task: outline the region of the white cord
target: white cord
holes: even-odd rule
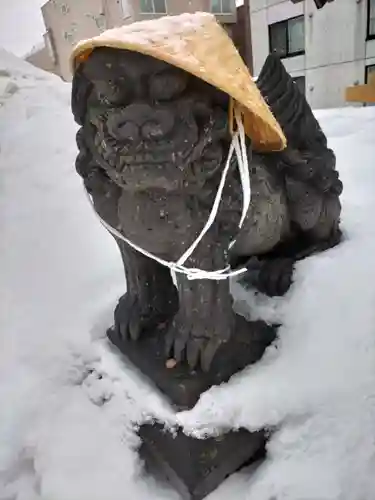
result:
[[[149,258],[169,268],[172,273],[182,273],[186,275],[189,280],[208,279],[216,281],[239,275],[245,272],[247,268],[243,268],[231,271],[229,266],[224,269],[215,271],[209,271],[193,268],[187,268],[183,265],[193,252],[199,243],[212,225],[217,215],[228,172],[230,167],[232,156],[236,151],[243,195],[243,206],[241,219],[238,227],[241,228],[246,217],[250,203],[251,197],[251,190],[250,179],[244,129],[240,114],[236,110],[235,117],[238,129],[233,137],[230,147],[226,164],[224,168],[215,199],[210,215],[202,231],[193,243],[184,253],[176,263],[167,261],[156,256],[145,250],[126,238],[117,230],[101,218],[95,209],[93,201],[87,190],[86,192],[89,200],[97,216],[104,227],[115,236],[123,241],[140,253]],[[234,240],[230,246],[234,245]]]
[[[244,128],[241,117],[237,110],[235,116],[239,133],[234,136],[234,145],[236,152],[238,160],[238,166],[240,174],[242,190],[243,194],[243,207],[241,219],[239,224],[239,228],[241,228],[245,220],[250,205],[251,199],[251,190],[249,168],[248,161],[245,138],[245,133]]]

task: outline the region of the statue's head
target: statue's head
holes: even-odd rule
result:
[[[93,51],[82,67],[83,74],[92,85],[88,115],[86,119],[90,123],[96,150],[108,166],[108,175],[126,190],[141,190],[158,187],[169,190],[188,189],[188,185],[196,187],[216,170],[225,160],[231,138],[228,126],[228,111],[229,97],[223,92],[183,70],[149,56],[126,50],[100,48]]]
[[[173,16],[131,24],[110,30],[92,39],[80,42],[72,53],[72,67],[76,81],[82,77],[92,92],[79,93],[79,100],[88,100],[86,116],[81,118],[90,128],[97,161],[113,180],[124,189],[139,190],[158,188],[175,191],[181,188],[185,191],[198,189],[222,164],[232,138],[228,125],[234,109],[242,114],[245,131],[255,150],[274,151],[285,148],[285,137],[279,125],[266,104],[229,36],[212,15],[204,13]],[[76,93],[77,85],[73,85],[73,98]]]

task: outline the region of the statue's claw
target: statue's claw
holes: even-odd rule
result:
[[[138,299],[127,293],[121,297],[115,309],[114,318],[115,322],[114,327],[115,335],[120,339],[137,341],[141,337],[143,333],[153,331],[161,324],[162,324],[170,319],[170,315],[167,313],[156,312],[149,308],[143,310]]]
[[[191,339],[191,341],[189,341],[188,340],[186,352],[187,350],[187,361],[189,366],[193,369],[197,366],[200,360],[201,354],[204,347],[204,340],[202,339],[196,338],[198,339]]]
[[[131,329],[134,337],[135,332],[135,328],[138,332],[138,338],[140,331],[140,318],[136,316],[138,312],[136,306],[136,298],[127,293],[121,297],[115,309],[114,316],[114,328],[116,336],[121,339],[126,340],[131,337],[130,333]]]
[[[201,366],[203,371],[205,372],[209,371],[210,368],[213,360],[218,350],[223,343],[223,341],[219,339],[215,338],[211,338],[206,344],[203,351],[201,353]]]
[[[205,372],[209,371],[213,360],[219,348],[229,336],[228,328],[230,328],[227,321],[225,322],[226,326],[217,323],[211,319],[212,326],[210,329],[207,324],[204,331],[197,332],[192,321],[183,321],[180,314],[177,314],[174,319],[170,327],[166,336],[166,357],[172,356],[177,363],[181,363],[186,361],[190,369],[193,370],[200,368]],[[224,329],[225,327],[226,331],[212,331]],[[201,334],[198,337],[197,333]]]
[[[259,291],[269,296],[283,296],[289,289],[293,281],[294,259],[286,258],[278,258],[259,260],[256,258],[252,258],[247,264],[247,273],[241,278],[240,282],[246,287],[254,287]]]

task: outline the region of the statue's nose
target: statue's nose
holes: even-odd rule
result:
[[[150,140],[160,140],[167,136],[172,131],[175,121],[173,111],[165,109],[154,109],[150,106],[142,104],[132,104],[126,108],[112,114],[108,119],[107,125],[109,133],[117,140],[135,142],[139,140],[141,135],[142,139]]]
[[[145,116],[145,120],[141,127],[142,135],[145,139],[158,140],[162,139],[168,135],[173,129],[175,121],[173,112],[171,110],[161,109],[159,110],[152,110],[148,116]]]

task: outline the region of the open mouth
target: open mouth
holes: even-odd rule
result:
[[[176,191],[181,190],[195,192],[203,187],[208,179],[216,175],[221,166],[226,147],[222,145],[222,140],[227,139],[226,120],[218,119],[218,113],[213,110],[204,116],[196,117],[191,108],[184,105],[184,109],[180,109],[174,121],[174,127],[161,137],[151,137],[143,138],[138,131],[133,132],[136,140],[126,140],[107,124],[112,113],[108,112],[96,116],[91,122],[92,131],[94,135],[95,155],[97,161],[115,183],[128,191],[149,190],[160,188],[169,191]],[[131,127],[125,130],[125,135],[131,136]],[[123,127],[123,123],[119,119],[116,123]]]
[[[197,125],[189,120],[180,119],[174,130],[161,139],[151,139],[141,140],[136,144],[125,141],[119,141],[109,133],[105,120],[95,121],[94,125],[95,131],[94,141],[96,149],[104,161],[108,162],[108,168],[114,169],[118,172],[122,172],[128,167],[137,167],[144,168],[149,167],[160,167],[166,165],[173,165],[180,170],[184,170],[185,166],[190,163],[189,159],[204,140],[205,131],[202,131],[202,138],[200,135]]]
[[[121,151],[120,147],[118,154],[119,165],[121,170],[127,166],[139,167],[152,166],[158,166],[174,164],[178,168],[183,168],[191,153],[197,146],[198,141],[195,141],[184,149],[177,147],[181,145],[168,144],[163,146],[159,144],[149,145],[143,144],[138,148],[133,151]]]

